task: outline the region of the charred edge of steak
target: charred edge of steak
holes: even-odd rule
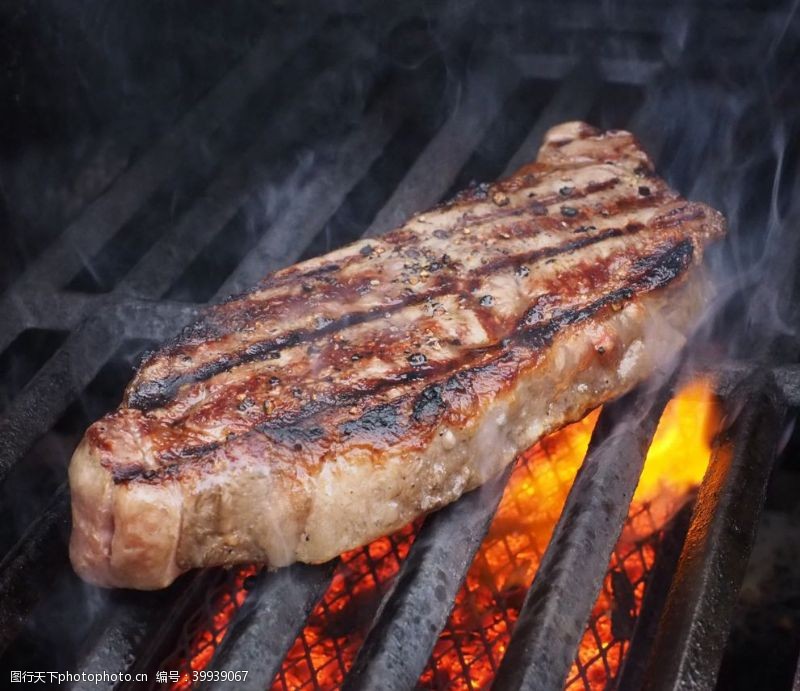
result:
[[[466,389],[470,379],[510,356],[509,347],[515,344],[535,353],[549,346],[557,335],[567,327],[584,321],[607,307],[628,301],[638,295],[665,287],[684,274],[693,259],[694,245],[689,238],[640,259],[636,265],[639,273],[625,286],[581,307],[565,310],[543,323],[532,323],[527,312],[518,323],[512,336],[499,342],[492,348],[479,348],[481,356],[491,349],[497,351],[492,360],[475,365],[468,356],[463,359],[464,366],[456,372],[449,372],[452,363],[404,373],[389,381],[376,382],[375,390],[396,385],[398,380],[409,381],[445,375],[444,381],[432,383],[417,394],[406,394],[391,402],[368,409],[357,419],[340,423],[337,428],[341,439],[362,434],[366,440],[392,441],[401,437],[412,425],[433,426],[447,409],[448,392]],[[324,435],[321,428],[310,421],[326,408],[350,404],[362,398],[363,392],[344,391],[334,400],[316,401],[297,412],[256,426],[253,430],[265,434],[274,442],[294,447],[319,440]],[[134,466],[112,471],[114,483],[124,483],[132,480],[154,482],[170,476],[179,470],[174,463],[161,469],[153,470]],[[196,457],[220,447],[225,442],[218,442],[181,450],[173,456],[184,458]],[[409,401],[412,396],[410,416],[401,415],[403,404]]]
[[[263,361],[275,356],[283,349],[303,344],[345,329],[378,319],[413,305],[422,304],[433,298],[455,292],[470,292],[463,289],[464,278],[453,276],[431,285],[430,289],[408,295],[389,306],[382,306],[362,312],[348,314],[327,324],[321,328],[296,330],[276,338],[252,343],[242,351],[222,354],[219,358],[183,374],[143,382],[130,392],[127,399],[128,406],[144,411],[149,411],[167,404],[176,398],[182,386],[207,380],[232,368],[255,361]],[[475,278],[507,267],[549,259],[577,251],[606,240],[637,233],[646,228],[642,223],[631,222],[622,228],[615,227],[605,229],[596,235],[587,236],[554,246],[519,254],[502,256],[471,272],[470,276]]]
[[[687,239],[659,253],[642,258],[636,263],[641,273],[631,284],[610,293],[584,307],[563,311],[544,324],[530,325],[531,320],[529,314],[524,315],[521,324],[518,328],[518,338],[529,347],[539,349],[548,346],[556,335],[566,326],[579,323],[593,316],[604,307],[625,302],[639,293],[645,293],[666,285],[670,283],[683,273],[691,262],[694,250],[691,240]]]

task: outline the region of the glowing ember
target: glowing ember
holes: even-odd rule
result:
[[[458,595],[451,616],[434,649],[429,665],[420,679],[419,689],[481,689],[489,686],[504,653],[521,606],[586,451],[598,414],[596,410],[583,420],[552,435],[528,451],[518,461],[495,518]],[[698,381],[682,390],[666,409],[652,445],[629,514],[567,682],[567,688],[602,688],[618,671],[639,613],[649,573],[655,562],[664,527],[687,500],[703,477],[709,458],[709,437],[718,420],[709,385]],[[377,607],[411,546],[419,523],[342,556],[330,586],[292,647],[272,687],[273,691],[338,688],[353,662]],[[186,668],[203,669],[226,631],[229,618],[246,595],[241,583],[218,610],[213,631],[204,631],[193,641]],[[190,688],[187,675],[173,689]]]
[[[420,679],[420,687],[434,689],[468,689],[488,687],[503,656],[519,611],[559,516],[570,487],[584,457],[599,411],[595,411],[582,420],[544,439],[520,458],[508,484],[495,517],[457,598],[453,612],[433,651],[431,662]]]
[[[379,539],[367,546],[342,555],[329,588],[308,619],[305,629],[292,646],[273,685],[273,689],[301,689],[306,687],[332,689],[339,687],[353,662],[383,595],[397,573],[413,542],[420,521],[391,536]]]
[[[188,648],[190,652],[188,657],[181,665],[181,673],[180,680],[171,686],[176,691],[192,688],[192,671],[205,669],[209,663],[216,648],[227,633],[229,623],[233,615],[243,603],[247,596],[248,591],[246,585],[247,579],[255,575],[259,569],[255,566],[246,566],[237,570],[234,576],[232,586],[222,591],[211,605],[211,609],[214,613],[211,620],[211,629],[201,629],[199,634],[195,636]],[[185,629],[192,630],[191,622],[187,622]],[[168,665],[162,668],[169,669]],[[201,611],[198,615],[203,616]]]
[[[521,458],[505,493],[492,526],[470,570],[447,625],[435,647],[429,666],[422,675],[420,687],[434,689],[487,689],[504,654],[525,595],[531,583],[586,450],[598,412],[547,438]],[[629,597],[625,613],[629,628],[636,623],[645,589],[646,577],[654,563],[661,529],[684,503],[702,479],[710,457],[709,432],[716,424],[717,419],[709,384],[700,381],[685,388],[668,406],[663,414],[630,509],[623,533],[614,551],[608,573],[579,649],[578,658],[568,677],[568,688],[604,688],[606,681],[615,675],[627,646],[622,632],[613,631],[612,612],[619,599],[613,596],[619,592]]]
[[[707,382],[696,382],[684,388],[667,407],[661,419],[634,496],[622,534],[613,552],[607,574],[580,645],[577,658],[568,677],[567,689],[601,689],[616,676],[625,653],[641,608],[647,583],[647,577],[654,564],[664,528],[692,494],[703,478],[710,459],[710,439],[719,427],[719,413]]]

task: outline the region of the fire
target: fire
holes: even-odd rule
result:
[[[489,687],[507,646],[523,600],[534,577],[575,476],[584,457],[599,410],[579,422],[551,435],[522,456],[513,474],[490,530],[471,568],[446,627],[436,645],[430,663],[419,682],[424,689],[480,689]],[[659,533],[703,478],[710,456],[710,434],[718,420],[709,381],[697,381],[685,387],[667,406],[651,445],[622,536],[614,551],[604,588],[596,603],[574,667],[568,677],[568,688],[604,688],[606,681],[616,674],[626,647],[612,629],[614,583],[624,575],[631,601],[626,613],[632,622],[638,615],[646,583],[645,577],[655,562]]]
[[[366,547],[350,551],[342,555],[331,584],[320,602],[310,616],[303,631],[287,654],[283,667],[273,685],[273,689],[300,689],[312,679],[316,680],[316,688],[333,689],[339,687],[352,664],[382,597],[398,571],[414,540],[421,521],[405,528],[391,536],[378,539]]]
[[[649,573],[654,566],[664,528],[686,502],[702,480],[710,459],[710,441],[719,427],[720,415],[709,382],[700,380],[689,384],[668,405],[661,419],[630,507],[625,526],[612,555],[603,587],[593,608],[589,623],[580,644],[577,659],[568,677],[567,689],[602,689],[617,673],[627,648],[631,633],[640,612]]]
[[[192,640],[188,648],[189,653],[187,658],[182,661],[182,672],[179,680],[170,687],[175,691],[183,691],[192,688],[192,671],[205,669],[210,662],[216,648],[226,635],[230,621],[234,613],[241,607],[247,596],[248,590],[246,586],[247,580],[257,573],[258,568],[254,566],[245,566],[234,573],[232,587],[222,591],[211,605],[213,613],[210,624],[210,628],[202,629]],[[168,668],[168,664],[161,667]]]
[[[699,380],[689,384],[669,403],[662,416],[633,499],[633,506],[649,504],[651,513],[659,525],[663,525],[672,515],[676,499],[683,498],[700,483],[707,467],[710,455],[710,441],[719,424],[719,414],[709,381]]]
[[[504,654],[525,595],[533,579],[573,481],[583,459],[599,412],[595,411],[582,420],[546,438],[519,458],[489,531],[467,575],[448,622],[436,644],[427,669],[420,678],[419,689],[487,689]],[[684,387],[665,409],[649,453],[624,528],[613,554],[604,586],[597,600],[567,683],[567,689],[601,688],[615,676],[624,657],[665,527],[691,496],[704,474],[710,457],[710,438],[719,420],[709,382],[701,380]],[[418,522],[393,535],[343,555],[328,591],[313,612],[272,685],[273,691],[313,688],[337,689],[353,662],[381,598],[399,570],[419,526]],[[203,669],[222,636],[239,599],[235,594],[212,632],[203,632],[195,639],[185,665],[188,669]],[[189,688],[186,676],[173,689]]]

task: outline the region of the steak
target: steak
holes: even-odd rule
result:
[[[655,175],[652,163],[628,131],[600,132],[583,123],[565,123],[548,131],[536,161],[498,183],[474,186],[380,238],[368,239],[270,274],[252,290],[208,309],[199,321],[143,361],[119,408],[92,425],[76,450],[69,469],[73,518],[70,552],[74,568],[84,579],[106,587],[161,588],[192,567],[256,562],[275,568],[297,561],[319,563],[397,529],[488,481],[541,437],[631,389],[677,353],[702,314],[712,289],[702,263],[705,246],[725,234],[722,215],[705,205],[684,200]]]

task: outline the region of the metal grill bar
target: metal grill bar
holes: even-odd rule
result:
[[[311,37],[326,17],[325,13],[304,11],[293,17],[287,18],[288,26],[276,23],[244,60],[165,135],[158,144],[134,164],[114,184],[111,189],[87,208],[18,280],[13,288],[0,301],[0,315],[14,314],[14,292],[23,289],[38,289],[45,285],[57,287],[66,281],[83,266],[83,257],[93,254],[136,212],[154,191],[174,174],[187,149],[209,134],[241,107],[250,95],[276,71],[285,58]]]
[[[767,374],[757,371],[727,403],[731,422],[722,435],[699,494],[696,507],[655,641],[651,650],[643,688],[654,691],[672,689],[698,689],[714,687],[741,582],[755,535],[773,464],[786,410]]]
[[[294,139],[305,134],[296,127],[298,122],[312,121],[316,94],[323,93],[333,94],[342,92],[352,74],[352,65],[358,60],[373,56],[374,44],[365,45],[354,31],[343,31],[344,45],[348,46],[349,52],[340,63],[331,66],[306,83],[295,99],[279,110],[261,126],[262,137],[252,145],[244,156],[237,160],[219,176],[194,206],[152,246],[131,273],[119,286],[120,292],[155,298],[160,297],[203,248],[225,225],[249,198],[269,184],[268,170],[258,164],[275,158],[279,151]],[[374,79],[376,75],[363,74],[364,79]],[[380,151],[379,147],[371,152],[374,156]],[[317,121],[323,113],[316,114]]]
[[[99,670],[121,670],[129,666],[131,661],[136,659],[147,646],[153,633],[163,621],[164,610],[175,606],[176,601],[181,601],[187,592],[198,592],[195,577],[191,577],[159,592],[112,591],[108,594],[110,614],[107,619],[101,621],[89,638],[90,642],[85,648],[79,672],[95,673]],[[110,682],[85,684],[76,682],[66,687],[72,691],[94,688],[98,691],[112,691],[117,684]]]
[[[570,491],[560,518],[530,589],[527,594],[508,649],[499,668],[494,685],[498,689],[556,689],[563,685],[588,618],[605,574],[609,558],[621,531],[649,446],[670,393],[670,386],[664,386],[655,393],[646,387],[638,389],[604,408],[593,433],[588,452]]]
[[[652,644],[667,595],[687,532],[694,503],[689,500],[665,529],[663,538],[658,546],[658,556],[653,570],[648,580],[640,614],[628,649],[617,677],[616,691],[641,691],[647,652]]]
[[[247,678],[242,682],[237,682],[237,688],[243,691],[261,691],[268,688],[278,671],[287,651],[302,628],[306,618],[327,587],[336,564],[335,560],[323,566],[313,566],[298,564],[262,576],[261,581],[243,606],[222,643],[216,652],[209,670],[248,670]],[[223,690],[230,688],[230,682],[219,681],[200,685],[204,691]]]
[[[597,66],[605,83],[635,84],[645,84],[651,81],[661,66],[661,62],[650,60],[599,58]],[[547,79],[561,79],[575,68],[576,58],[569,56],[539,54],[515,55],[515,62],[519,70],[528,76]]]
[[[291,196],[291,204],[276,216],[271,225],[270,231],[264,234],[259,242],[243,259],[239,266],[217,291],[215,301],[253,285],[267,273],[298,260],[306,248],[339,206],[357,181],[366,173],[400,123],[401,110],[396,106],[403,89],[397,87],[367,114],[361,126],[342,141],[334,145],[334,150],[322,156],[323,163],[315,169],[314,179]],[[346,151],[346,157],[340,159],[336,150]]]
[[[372,237],[396,227],[401,224],[414,213],[431,207],[441,200],[498,112],[504,99],[518,83],[520,77],[514,70],[501,66],[496,59],[490,59],[478,68],[466,87],[462,102],[458,104],[451,115],[408,172],[367,230],[365,236]]]
[[[151,301],[120,295],[77,293],[42,290],[17,294],[17,309],[19,332],[32,327],[50,330],[71,330],[76,328],[87,315],[116,311],[124,314],[126,319],[137,319],[136,330],[141,333],[140,329],[150,330],[148,323],[154,310],[175,329],[175,319],[185,319],[196,316],[200,306],[189,303],[161,300],[157,305]]]
[[[67,556],[63,548],[64,537],[68,529],[67,519],[69,502],[69,494],[64,484],[40,517],[28,530],[19,542],[0,563],[0,654],[13,641],[24,622],[25,617],[44,591],[67,566]]]
[[[127,300],[121,303],[110,304],[109,308],[88,319],[70,335],[62,346],[39,371],[18,396],[0,421],[0,482],[5,478],[12,466],[20,460],[37,438],[51,428],[58,417],[79,392],[83,390],[125,338],[146,336],[156,339],[167,338],[196,315],[197,311],[194,305],[170,303],[146,303]]]
[[[135,660],[122,658],[118,669],[125,669],[135,675],[137,672],[152,673],[164,659],[174,644],[179,632],[198,611],[206,609],[209,597],[231,576],[230,572],[214,569],[207,569],[184,576],[185,583],[176,584],[177,593],[166,610],[162,610],[159,626],[146,632],[144,649],[138,651]],[[133,681],[118,686],[117,691],[141,691],[141,685]],[[149,614],[159,606],[152,598],[143,603]],[[119,650],[108,650],[109,655],[119,656]],[[131,633],[129,627],[119,631],[126,636]],[[74,691],[89,691],[91,686],[80,687]],[[85,660],[82,665],[87,669]]]
[[[589,110],[602,82],[591,64],[581,62],[563,79],[552,99],[541,113],[515,154],[510,160],[504,170],[503,175],[510,175],[523,165],[534,160],[547,129],[560,122],[583,118]]]
[[[347,678],[343,688],[348,691],[379,688],[398,691],[414,687],[428,660],[438,637],[445,625],[456,595],[493,518],[512,470],[513,463],[498,477],[435,514],[425,523],[399,573],[391,591],[383,601],[371,629]]]
[[[114,351],[119,342],[120,334],[126,333],[126,325],[115,317],[109,318],[98,316],[88,320],[68,337],[64,344],[49,360],[16,398],[0,422],[0,481],[4,480],[13,465],[18,462],[38,437],[52,427],[56,420],[79,391],[83,390]]]
[[[781,396],[788,407],[800,407],[800,365],[788,365],[786,366],[777,367],[772,370],[773,379],[780,392]]]

